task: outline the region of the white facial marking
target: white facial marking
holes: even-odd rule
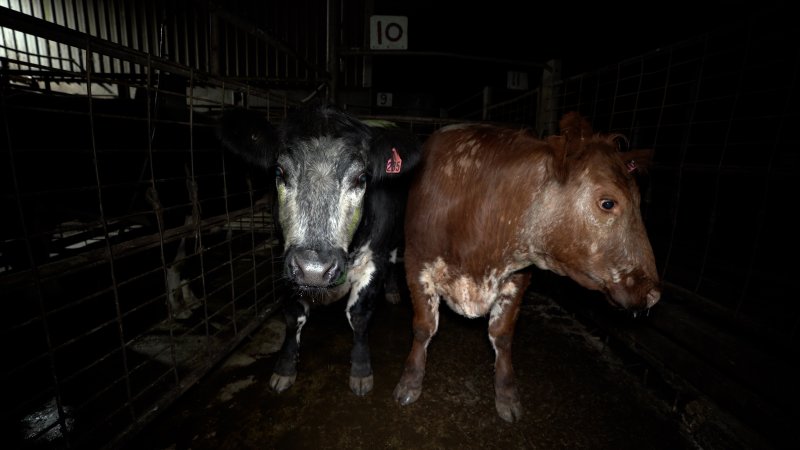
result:
[[[444,175],[448,177],[452,177],[453,173],[453,169],[451,165],[448,165],[444,167],[443,172],[444,170]]]
[[[619,283],[621,279],[619,271],[611,267],[610,272],[610,277],[613,283]]]
[[[285,184],[278,183],[279,200],[279,219],[284,234],[285,246],[308,246],[323,243],[346,251],[352,239],[362,208],[365,188],[353,184],[365,169],[364,164],[357,158],[350,160],[342,160],[342,154],[353,154],[351,150],[345,149],[343,140],[324,136],[294,143],[293,154],[281,154],[277,162],[283,169]]]

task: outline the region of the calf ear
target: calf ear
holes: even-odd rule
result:
[[[225,111],[221,116],[218,123],[217,134],[224,147],[249,163],[266,168],[274,165],[279,143],[278,135],[275,128],[262,114],[255,111],[238,108]]]
[[[416,136],[411,132],[393,125],[386,125],[382,126],[371,126],[372,136],[370,142],[369,163],[371,167],[371,179],[375,181],[403,176],[411,172],[419,163],[421,159],[421,144]]]
[[[620,157],[627,167],[629,173],[645,175],[652,165],[654,150],[652,149],[640,149],[636,150],[632,150],[620,153]]]
[[[572,111],[565,114],[559,122],[560,134],[565,137],[568,141],[575,140],[587,139],[591,137],[593,133],[593,129],[587,119],[582,116],[577,112]]]
[[[569,167],[567,161],[568,146],[570,143],[567,137],[560,135],[548,136],[546,140],[550,148],[550,157],[548,167],[549,172],[553,178],[559,183],[565,183],[567,179]]]
[[[587,140],[593,138],[593,129],[587,119],[577,112],[573,111],[565,113],[559,123],[560,135],[557,143],[555,143],[555,139],[550,142],[554,144],[555,154],[553,171],[556,178],[559,182],[565,182],[567,178],[569,169],[567,160],[573,155],[581,150]]]

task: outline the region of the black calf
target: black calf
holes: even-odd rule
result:
[[[405,206],[408,176],[420,158],[420,145],[413,134],[391,126],[370,126],[335,106],[316,104],[297,109],[276,127],[254,111],[237,109],[228,111],[221,119],[220,138],[227,148],[265,170],[266,176],[275,178],[276,194],[275,214],[283,239],[286,277],[294,292],[285,305],[286,334],[281,353],[270,382],[271,387],[279,392],[289,388],[295,380],[300,335],[312,305],[329,303],[347,297],[346,315],[353,331],[354,344],[351,355],[350,387],[356,395],[365,395],[373,388],[373,381],[368,342],[368,326],[376,297],[383,291],[392,302],[398,300],[397,285],[389,274],[402,242],[402,219]]]

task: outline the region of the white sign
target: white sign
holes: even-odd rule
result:
[[[396,16],[374,15],[370,17],[370,49],[381,49],[406,50],[408,42],[407,37],[407,32],[408,20],[406,16]]]
[[[393,96],[392,93],[379,92],[378,94],[377,92],[377,106],[384,107],[391,107],[392,105]]]
[[[507,74],[507,88],[513,90],[528,90],[528,75],[526,72],[508,71]]]

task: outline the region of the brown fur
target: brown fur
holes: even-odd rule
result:
[[[523,270],[533,265],[570,277],[586,288],[603,291],[614,305],[638,309],[653,306],[660,296],[654,259],[639,212],[639,193],[633,173],[645,170],[653,153],[649,150],[619,152],[620,135],[595,133],[587,120],[576,113],[567,113],[560,122],[561,134],[542,140],[525,131],[484,124],[444,128],[433,134],[424,145],[423,162],[410,189],[405,225],[406,235],[405,259],[407,278],[414,308],[414,339],[403,375],[395,390],[395,397],[402,405],[415,401],[421,392],[427,345],[436,332],[440,297],[458,313],[471,317],[490,315],[489,336],[495,347],[495,387],[497,412],[506,421],[515,421],[522,411],[515,385],[510,353],[514,327],[523,295],[530,281],[530,272]]]

